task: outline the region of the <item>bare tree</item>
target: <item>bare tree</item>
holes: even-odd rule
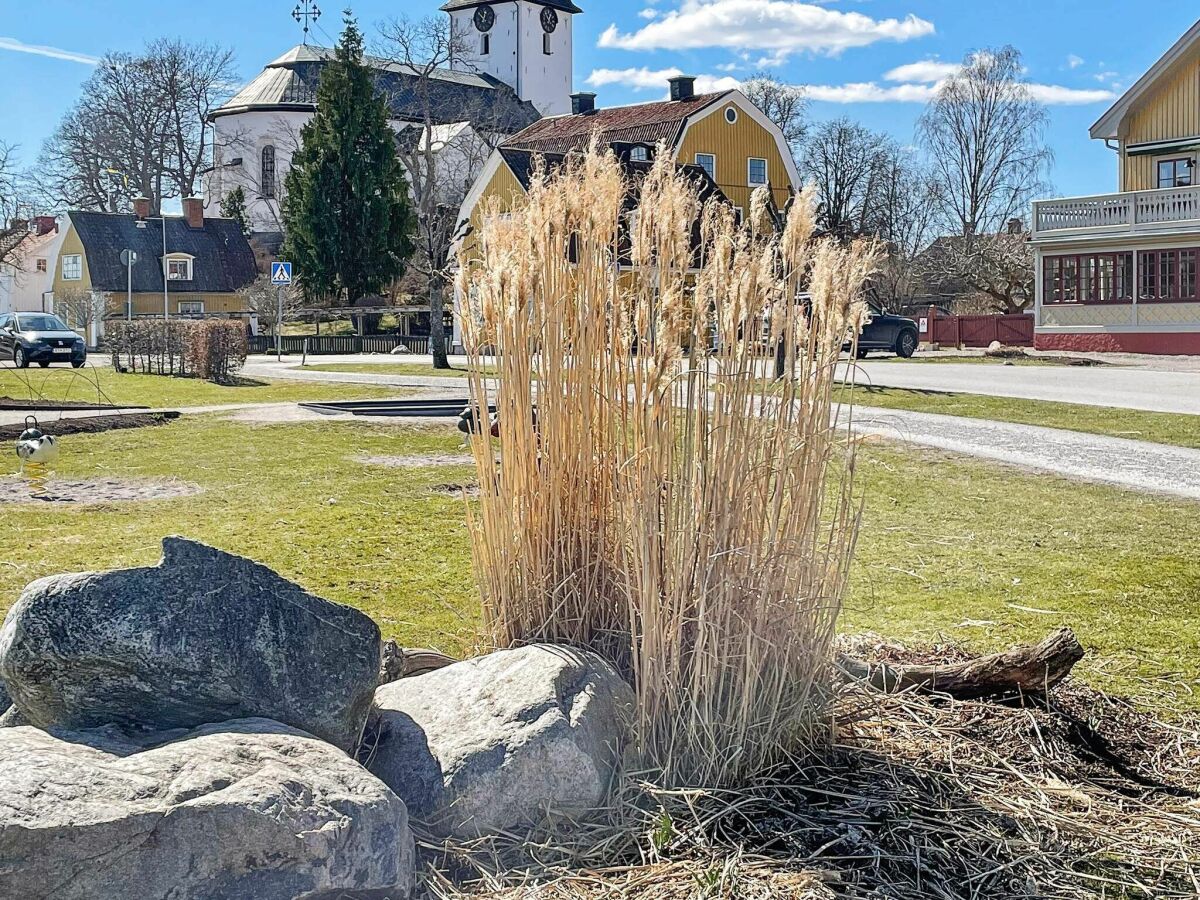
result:
[[[282,321],[285,323],[297,321],[304,306],[303,292],[298,288],[291,287],[279,288],[272,285],[269,275],[261,275],[257,280],[238,293],[246,300],[247,310],[258,318],[260,328],[273,335],[282,304]]]
[[[995,233],[1013,216],[1023,216],[1032,198],[1044,188],[1046,175],[1053,157],[1042,136],[1048,119],[1045,107],[1035,100],[1022,78],[1021,58],[1018,51],[1010,46],[977,52],[967,57],[961,70],[945,81],[918,121],[919,140],[931,158],[943,214],[949,227],[964,235]]]
[[[920,277],[919,258],[932,239],[938,212],[937,186],[923,162],[912,152],[890,143],[881,157],[879,188],[873,201],[875,232],[886,248],[886,256],[867,286],[878,304],[885,309],[894,311],[913,296],[916,284]]]
[[[1033,249],[1026,234],[1014,228],[1011,232],[943,238],[922,255],[920,263],[921,276],[932,283],[954,282],[968,287],[988,299],[991,310],[1002,313],[1018,313],[1027,309],[1034,299],[1036,272]]]
[[[799,158],[809,129],[808,116],[808,101],[802,87],[785,83],[770,73],[759,72],[752,75],[742,85],[743,92],[782,132],[794,158]]]
[[[106,293],[75,288],[57,292],[54,298],[54,312],[67,323],[69,327],[92,335],[92,328],[118,312],[124,305],[124,301],[119,302]]]
[[[410,265],[423,278],[430,309],[430,345],[434,368],[449,368],[444,316],[452,249],[461,205],[490,154],[506,136],[517,98],[499,88],[494,102],[475,108],[446,108],[445,94],[437,89],[437,75],[465,54],[462,36],[454,33],[448,17],[415,20],[397,19],[383,28],[383,55],[409,72],[413,79],[407,87],[412,99],[406,105],[412,112],[412,121],[400,130],[397,147],[410,184],[417,225],[417,251]]]
[[[205,45],[191,45],[177,41],[159,41],[148,45],[143,54],[111,53],[104,57],[84,86],[80,98],[42,149],[37,176],[47,200],[57,206],[108,211],[127,211],[132,197],[139,194],[151,199],[153,213],[160,213],[164,200],[197,192],[199,174],[209,166],[211,146],[207,117],[235,76],[230,53]]]
[[[25,206],[16,168],[16,148],[9,144],[0,142],[0,266],[16,266],[20,260],[20,247],[27,232],[20,221],[25,211]]]
[[[831,235],[844,239],[875,233],[882,190],[886,189],[884,160],[893,149],[890,139],[846,118],[823,122],[806,142],[800,165],[800,176],[816,185],[818,205],[817,226]]]

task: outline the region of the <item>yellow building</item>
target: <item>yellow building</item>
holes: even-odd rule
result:
[[[541,157],[551,164],[568,154],[585,150],[594,136],[613,148],[624,164],[633,167],[649,163],[662,144],[678,163],[702,180],[701,194],[721,193],[741,214],[748,211],[752,192],[761,187],[769,187],[776,205],[782,209],[801,182],[783,133],[739,90],[695,94],[693,78],[681,76],[669,80],[670,100],[596,110],[592,93],[571,94],[572,114],[543,118],[508,139],[491,155],[463,204],[459,219],[469,223],[467,246],[469,252],[470,232],[479,226],[480,211],[492,197],[504,205],[527,189],[535,158]],[[454,345],[462,346],[456,317]]]
[[[1035,346],[1045,349],[1114,350],[1151,353],[1200,354],[1200,134],[1200,25],[1197,21],[1092,127],[1089,135],[1117,152],[1118,193],[1034,202],[1032,239],[1038,267]]]
[[[200,199],[184,200],[184,216],[149,217],[149,201],[137,200],[135,214],[69,212],[66,232],[57,258],[52,288],[57,308],[67,312],[80,307],[79,297],[103,298],[106,318],[154,316],[210,316],[249,315],[246,300],[238,292],[253,282],[258,274],[254,253],[234,220],[206,218]],[[122,252],[129,250],[136,256],[132,266],[127,266]]]

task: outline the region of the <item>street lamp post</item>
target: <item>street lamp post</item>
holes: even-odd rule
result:
[[[148,216],[137,221],[137,228],[145,228],[148,221],[152,219],[158,220],[162,228],[162,259],[163,293],[163,305],[164,320],[169,320],[169,269],[167,259],[167,218],[163,215],[158,216]]]

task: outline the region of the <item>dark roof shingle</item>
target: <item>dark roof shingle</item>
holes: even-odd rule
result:
[[[728,95],[728,91],[694,95],[691,99],[676,101],[660,101],[598,110],[592,113],[551,117],[537,121],[504,142],[505,147],[545,153],[563,153],[586,148],[593,133],[598,133],[602,143],[637,143],[653,145],[660,141],[672,142],[688,117],[704,109]]]
[[[150,218],[141,229],[134,215],[75,211],[68,214],[83,244],[93,290],[125,293],[127,285],[127,271],[120,258],[122,249],[132,249],[139,259],[132,269],[133,292],[156,293],[163,291],[164,274],[162,264],[163,222]],[[173,293],[233,293],[252,283],[258,274],[254,253],[234,220],[206,218],[203,229],[192,229],[183,217],[166,217],[166,246],[168,255],[180,253],[195,257],[192,281],[170,281],[169,291]]]

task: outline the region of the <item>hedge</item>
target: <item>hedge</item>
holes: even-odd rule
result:
[[[111,351],[114,369],[168,376],[203,378],[215,382],[229,382],[245,361],[249,349],[245,322],[225,319],[181,320],[141,319],[106,323],[106,339]]]

